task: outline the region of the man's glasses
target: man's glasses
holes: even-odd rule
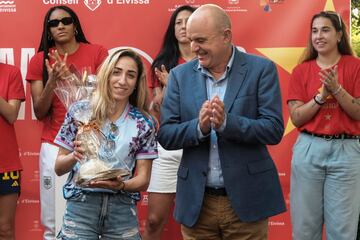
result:
[[[72,17],[65,17],[61,19],[57,19],[49,20],[48,22],[48,26],[51,27],[57,27],[60,23],[60,22],[64,25],[69,25],[73,23],[74,22]]]

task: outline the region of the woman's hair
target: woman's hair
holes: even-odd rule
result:
[[[342,34],[340,42],[338,42],[338,51],[339,51],[341,55],[353,55],[353,51],[350,44],[349,40],[349,36],[347,32],[346,26],[342,19],[338,13],[333,11],[323,11],[314,15],[312,18],[310,26],[310,34],[308,44],[300,60],[300,64],[301,63],[312,60],[317,58],[318,54],[318,53],[315,49],[312,43],[312,38],[311,34],[312,30],[312,26],[315,19],[321,17],[329,19],[331,22],[337,33],[338,32],[342,32]]]
[[[180,52],[178,42],[175,35],[175,23],[177,16],[180,12],[185,11],[194,12],[196,9],[188,5],[184,5],[179,7],[175,10],[171,16],[166,32],[163,39],[162,46],[160,51],[154,60],[151,67],[151,73],[152,81],[155,81],[156,77],[155,72],[155,67],[158,68],[163,64],[168,71],[176,66],[178,62],[180,56]]]
[[[140,56],[137,53],[130,49],[122,49],[116,51],[108,56],[104,61],[98,71],[97,76],[98,85],[92,103],[94,107],[93,113],[93,117],[101,127],[105,121],[108,117],[114,110],[114,100],[110,84],[110,79],[114,69],[119,60],[123,57],[129,57],[134,60],[137,66],[137,70],[138,74],[135,87],[133,93],[130,95],[129,100],[130,104],[136,107],[143,113],[146,115],[149,115],[148,111],[147,100],[148,95],[146,79],[145,70],[143,63]]]
[[[44,85],[45,85],[48,79],[48,74],[45,63],[45,59],[46,59],[50,58],[48,57],[49,49],[55,46],[55,43],[50,33],[50,28],[48,23],[51,15],[55,10],[60,9],[68,13],[73,20],[73,24],[74,24],[76,30],[75,37],[77,42],[89,43],[86,38],[81,27],[80,21],[78,17],[74,11],[70,8],[66,6],[61,5],[59,6],[55,6],[49,9],[45,16],[43,24],[43,30],[40,43],[38,50],[38,52],[44,51],[43,68],[43,81]]]

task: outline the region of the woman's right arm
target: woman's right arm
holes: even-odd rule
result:
[[[59,151],[56,159],[55,166],[55,173],[59,176],[61,176],[69,172],[73,168],[77,161],[74,155],[74,153],[64,148],[60,147],[59,146]]]
[[[58,155],[55,162],[55,173],[59,176],[61,176],[71,171],[76,163],[82,159],[83,159],[84,149],[81,145],[81,141],[74,141],[74,150],[70,151],[62,147],[59,147],[59,150]]]
[[[72,152],[64,148],[60,147],[59,146],[59,151],[56,159],[55,166],[55,173],[59,176],[61,176],[71,171],[74,166],[77,162],[76,155],[75,157],[75,152]]]
[[[48,81],[44,88],[42,80],[34,80],[36,81],[31,81],[31,92],[33,103],[34,112],[36,117],[40,120],[44,118],[48,113],[50,109],[54,92],[52,91],[56,88],[56,83],[53,81]]]
[[[322,85],[320,92],[309,101],[306,103],[302,102],[304,101],[294,100],[289,100],[288,103],[288,107],[290,115],[291,120],[295,127],[300,127],[310,121],[317,113],[321,108],[321,105],[324,104],[327,98],[330,94],[330,93],[324,85]]]
[[[300,127],[312,119],[320,109],[320,105],[316,103],[314,99],[313,99],[306,103],[296,100],[292,100],[288,101],[288,106],[291,120],[295,127]]]
[[[48,74],[48,78],[47,82],[44,87],[42,80],[36,80],[31,82],[31,92],[32,96],[35,115],[39,120],[43,119],[48,113],[50,109],[54,93],[54,90],[57,86],[56,82],[62,80],[65,76],[69,74],[69,71],[66,64],[67,58],[67,53],[62,60],[60,56],[57,51],[55,51],[51,53],[50,52],[49,57],[56,61],[52,64],[50,64],[48,59],[45,60],[45,63]]]

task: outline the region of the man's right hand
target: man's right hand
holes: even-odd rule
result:
[[[202,106],[199,113],[199,123],[200,129],[203,135],[206,135],[210,133],[211,127],[211,123],[210,119],[212,116],[212,112],[211,105],[210,101],[205,101]]]

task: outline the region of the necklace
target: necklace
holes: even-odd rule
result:
[[[318,66],[322,69],[326,69],[331,68],[337,64],[338,64],[338,63],[340,60],[342,56],[340,53],[339,56],[336,57],[335,61],[333,61],[330,63],[322,63],[319,58],[319,57],[316,58],[316,62]]]

